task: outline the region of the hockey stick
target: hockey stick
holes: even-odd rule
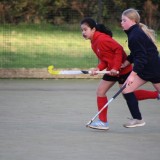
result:
[[[48,66],[48,72],[53,75],[59,75],[63,74],[67,75],[82,74],[91,74],[91,71],[83,70],[54,70],[54,66],[52,65],[50,66]],[[95,73],[100,74],[104,74],[108,73],[109,75],[110,71],[98,71]]]
[[[126,86],[126,84],[124,84],[112,98],[107,102],[95,116],[86,124],[86,127],[88,127],[96,118],[110,103],[124,90]]]

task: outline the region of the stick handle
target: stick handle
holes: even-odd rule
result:
[[[114,100],[126,87],[126,84],[125,83],[113,97]]]
[[[97,74],[109,74],[111,72],[109,71],[96,71]]]
[[[111,72],[109,71],[103,70],[105,71],[96,71],[97,74],[109,74]],[[91,71],[88,71],[89,74],[91,74]],[[117,71],[117,74],[119,74],[119,71]]]

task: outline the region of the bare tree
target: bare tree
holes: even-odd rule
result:
[[[154,29],[158,29],[160,25],[160,20],[159,22],[160,14],[160,13],[158,9],[159,9],[159,5],[157,4],[153,4],[151,0],[147,0],[144,4],[144,20],[145,24],[146,24],[150,27]]]

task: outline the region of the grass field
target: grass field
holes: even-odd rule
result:
[[[46,24],[38,25],[26,25],[23,24],[19,25],[10,25],[0,26],[0,68],[44,68],[51,64],[58,68],[87,68],[94,67],[98,62],[90,47],[90,41],[87,41],[82,38],[81,33],[79,26],[55,26]],[[128,40],[124,32],[119,28],[112,29],[114,34],[114,38],[122,45],[127,53],[129,53],[126,40]],[[160,42],[160,39],[157,41]]]

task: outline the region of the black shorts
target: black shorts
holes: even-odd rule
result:
[[[147,76],[142,74],[138,74],[138,76],[142,79],[146,81],[148,81],[154,84],[159,83],[160,83],[160,75],[148,76],[147,74]]]
[[[119,77],[111,76],[107,74],[104,74],[103,78],[102,79],[106,81],[111,81],[118,82],[120,84],[124,84],[124,83],[130,74],[130,72],[124,75],[120,75]]]

